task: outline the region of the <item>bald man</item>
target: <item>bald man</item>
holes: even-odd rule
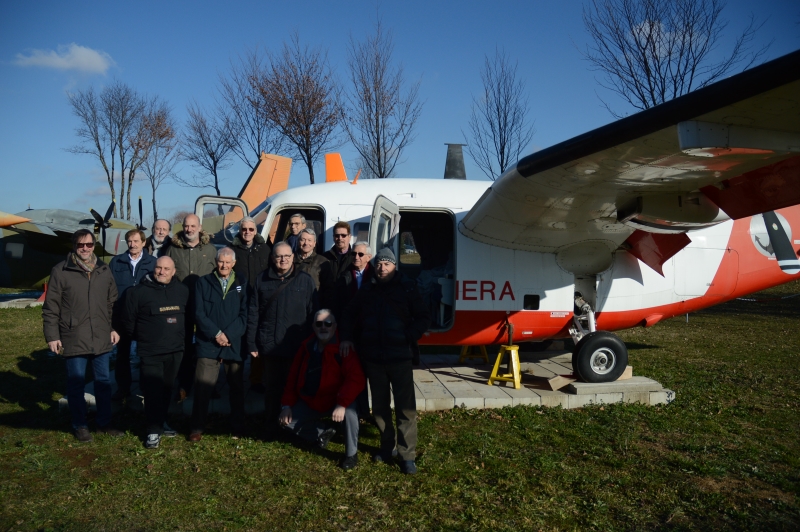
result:
[[[137,341],[141,365],[140,382],[144,397],[147,426],[145,448],[158,448],[162,434],[173,438],[177,434],[167,423],[167,415],[172,394],[174,381],[183,355],[186,311],[189,298],[189,289],[177,279],[174,261],[169,257],[159,257],[154,272],[146,276],[141,283],[128,291],[126,298],[126,318],[124,322],[127,334]]]
[[[195,286],[199,278],[213,272],[216,266],[216,255],[217,251],[214,245],[210,243],[210,235],[203,231],[199,218],[192,213],[184,217],[182,230],[175,234],[172,239],[172,243],[165,255],[172,258],[175,264],[175,277],[189,289],[189,297],[185,322],[185,340],[183,357],[178,375],[180,390],[180,400],[185,399],[193,384],[195,375],[196,359],[195,347],[193,343],[196,323],[194,318],[195,312],[194,298],[195,294]]]

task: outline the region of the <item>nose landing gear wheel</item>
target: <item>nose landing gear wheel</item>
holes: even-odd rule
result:
[[[628,354],[627,349],[623,341],[612,333],[604,331],[597,331],[585,335],[575,347],[572,358],[573,371],[582,381],[592,383],[611,382],[616,380],[621,376],[628,364]]]

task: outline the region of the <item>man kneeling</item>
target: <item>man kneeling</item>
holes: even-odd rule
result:
[[[312,327],[315,334],[302,344],[293,360],[282,399],[282,409],[279,419],[279,423],[303,439],[316,443],[320,448],[325,448],[336,431],[326,427],[318,419],[329,414],[336,423],[344,421],[345,439],[345,457],[339,466],[345,470],[353,469],[357,463],[357,449],[359,422],[355,399],[365,387],[365,378],[358,358],[352,350],[346,358],[339,355],[339,342],[336,333],[336,320],[329,310],[321,309],[315,315]]]

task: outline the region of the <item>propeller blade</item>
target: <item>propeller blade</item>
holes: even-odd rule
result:
[[[100,227],[104,225],[104,221],[102,217],[98,212],[93,209],[90,209],[90,212],[97,223],[99,228]]]
[[[139,196],[138,203],[140,219],[138,228],[141,230],[144,229],[143,222],[143,209],[142,198],[143,197]]]
[[[104,225],[102,228],[102,244],[104,252],[107,253],[106,244],[106,228]]]
[[[778,264],[783,272],[789,274],[795,274],[800,272],[800,262],[788,237],[780,220],[774,211],[769,211],[761,214]]]
[[[108,209],[104,218],[103,219],[104,224],[106,224],[112,215],[115,204],[115,201],[112,201]]]

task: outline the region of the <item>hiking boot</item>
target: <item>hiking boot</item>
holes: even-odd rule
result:
[[[146,435],[148,436],[144,444],[145,448],[150,449],[154,449],[159,447],[160,441],[161,438],[159,434],[154,433]]]
[[[400,467],[402,474],[412,475],[417,473],[417,467],[414,460],[405,460],[401,462]]]
[[[74,435],[76,439],[80,442],[92,442],[93,438],[87,427],[81,427],[74,430]]]
[[[355,455],[345,457],[339,465],[339,467],[345,471],[348,471],[353,469],[357,466],[358,458],[357,454],[353,454]]]
[[[166,422],[164,422],[163,427],[163,436],[166,437],[173,438],[177,436],[177,431],[169,426]]]
[[[336,430],[332,428],[328,428],[318,436],[316,443],[320,449],[326,449],[328,444],[333,437],[336,433]]]
[[[105,427],[98,427],[97,432],[103,434],[114,437],[120,437],[126,434],[122,431],[117,429],[110,425]]]

